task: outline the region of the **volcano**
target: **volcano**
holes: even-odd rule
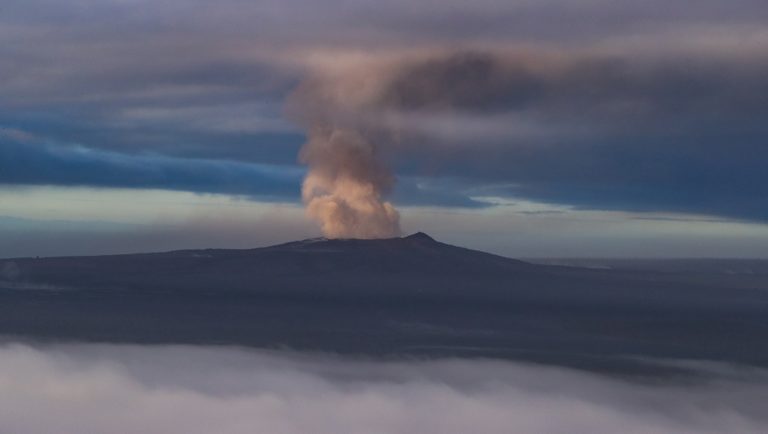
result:
[[[768,273],[732,273],[670,268],[650,269],[640,267],[594,268],[536,264],[442,243],[421,232],[406,237],[374,240],[348,239],[310,239],[251,250],[209,249],[106,256],[8,259],[0,261],[0,334],[36,340],[237,345],[400,357],[480,356],[530,360],[598,369],[622,369],[645,358],[721,360],[768,366]]]

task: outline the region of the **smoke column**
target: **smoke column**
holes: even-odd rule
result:
[[[384,238],[400,236],[399,214],[386,199],[394,184],[394,177],[377,152],[385,147],[393,148],[392,140],[407,131],[398,121],[409,118],[408,113],[426,109],[442,111],[463,110],[477,111],[492,110],[502,102],[513,100],[531,84],[521,67],[508,71],[502,60],[490,54],[471,52],[460,52],[443,55],[412,58],[392,58],[379,61],[364,60],[325,70],[321,67],[301,83],[292,96],[289,106],[292,116],[305,126],[309,137],[300,154],[300,161],[309,167],[302,188],[302,196],[309,217],[319,222],[323,232],[328,238]]]
[[[334,126],[318,120],[309,127],[309,139],[301,151],[300,159],[309,169],[302,186],[302,196],[308,216],[319,222],[325,236],[331,238],[381,238],[400,236],[399,215],[391,203],[384,200],[394,184],[394,178],[390,170],[377,157],[376,147],[360,131]]]

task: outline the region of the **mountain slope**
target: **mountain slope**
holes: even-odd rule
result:
[[[120,255],[88,257],[32,258],[5,260],[15,268],[14,275],[5,281],[16,285],[57,287],[63,289],[132,289],[136,290],[157,289],[271,291],[278,287],[284,290],[303,290],[294,286],[303,283],[314,285],[324,279],[330,279],[336,284],[350,290],[357,286],[361,292],[372,286],[379,286],[381,280],[401,279],[405,285],[407,280],[484,278],[547,268],[499,256],[440,243],[422,232],[408,237],[378,240],[331,240],[319,239],[299,241],[263,248],[243,250],[212,249],[175,251],[163,253]]]
[[[750,275],[594,269],[538,265],[444,244],[420,233],[408,237],[382,240],[303,240],[264,248],[241,250],[212,249],[95,257],[25,258],[0,261],[0,334],[39,339],[159,343],[213,343],[393,355],[478,355],[542,361],[598,369],[626,369],[628,356],[711,359],[764,365],[768,363],[768,278]]]

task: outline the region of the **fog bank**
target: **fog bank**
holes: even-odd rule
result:
[[[671,432],[678,433],[767,432],[768,417],[761,409],[767,388],[766,373],[716,365],[707,366],[718,378],[693,382],[629,382],[569,370],[496,361],[453,360],[393,362],[351,360],[335,357],[211,347],[76,345],[34,347],[18,344],[0,346],[0,432],[27,434],[95,432],[106,434],[239,433],[305,434],[370,433],[498,433],[521,432],[550,433],[632,433]]]

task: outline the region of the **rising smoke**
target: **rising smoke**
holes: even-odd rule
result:
[[[316,125],[311,128],[309,140],[302,150],[300,159],[310,167],[303,183],[302,195],[309,216],[320,222],[324,235],[330,238],[386,238],[400,235],[399,214],[384,198],[391,190],[394,180],[391,171],[378,159],[375,145],[358,131],[326,125]]]
[[[636,58],[620,53],[560,52],[536,53],[496,50],[429,51],[398,54],[380,60],[374,55],[335,65],[320,64],[297,92],[300,120],[311,136],[301,155],[309,170],[302,193],[309,215],[320,222],[327,236],[373,238],[399,235],[398,214],[386,199],[394,184],[393,175],[382,157],[390,152],[413,152],[416,157],[408,161],[422,161],[431,166],[449,148],[462,149],[449,158],[461,160],[462,167],[467,167],[484,151],[475,152],[485,134],[491,148],[469,173],[512,181],[517,177],[531,181],[545,180],[551,176],[582,178],[603,160],[583,162],[583,166],[559,158],[551,144],[572,143],[571,148],[558,146],[558,152],[605,141],[615,136],[648,134],[650,124],[662,135],[696,119],[721,119],[734,115],[722,107],[745,107],[740,119],[766,112],[764,103],[751,88],[764,86],[764,59],[735,71],[744,81],[719,72],[728,64],[719,58],[697,60],[695,68],[687,67],[683,61],[661,57],[657,59]],[[488,152],[517,157],[514,171],[488,160]],[[547,170],[538,169],[540,155],[559,161]],[[473,127],[479,119],[484,122],[481,128]]]
[[[384,238],[400,236],[399,212],[385,199],[391,193],[395,180],[391,170],[381,156],[375,135],[349,115],[349,109],[354,110],[361,102],[354,99],[359,86],[351,85],[355,77],[348,75],[344,77],[313,77],[305,81],[294,94],[288,106],[293,115],[307,130],[308,140],[301,151],[299,159],[309,167],[302,186],[302,197],[309,217],[319,222],[324,235],[330,238]]]
[[[504,111],[517,104],[523,104],[536,96],[542,81],[524,61],[486,52],[463,51],[442,53],[419,53],[382,59],[363,57],[328,70],[328,65],[323,65],[301,84],[289,102],[290,113],[307,130],[308,140],[300,153],[300,161],[309,167],[302,188],[302,196],[308,216],[320,223],[323,233],[329,238],[386,238],[400,235],[399,213],[387,199],[394,185],[394,175],[382,157],[382,149],[396,149],[401,136],[412,134],[414,125],[424,121],[418,112],[424,110],[484,112]]]

